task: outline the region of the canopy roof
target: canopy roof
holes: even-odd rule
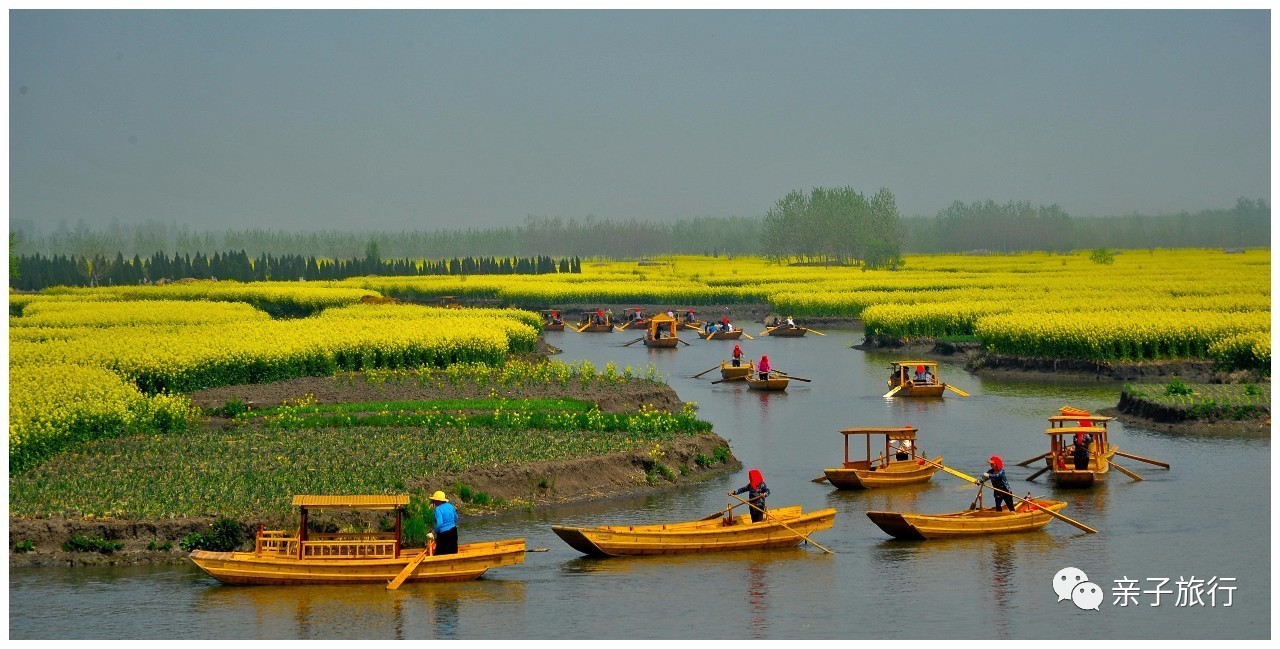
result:
[[[843,429],[840,432],[845,436],[858,434],[869,435],[883,434],[888,436],[892,440],[916,439],[918,429],[910,426],[893,428],[887,427],[863,427]]]
[[[392,495],[295,495],[293,502],[294,507],[315,508],[340,508],[374,510],[391,510],[409,503],[410,496],[406,494],[394,494]]]
[[[893,366],[912,365],[923,365],[933,367],[937,366],[939,362],[932,361],[901,360],[903,361],[892,361]]]
[[[1045,433],[1049,435],[1074,435],[1078,433],[1091,434],[1103,434],[1107,433],[1106,427],[1078,426],[1076,427],[1055,427],[1046,429]]]

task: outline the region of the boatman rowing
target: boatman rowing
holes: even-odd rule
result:
[[[457,510],[448,500],[443,491],[437,491],[431,496],[434,512],[434,520],[433,533],[429,535],[429,539],[435,539],[436,547],[434,554],[439,555],[458,553]]]

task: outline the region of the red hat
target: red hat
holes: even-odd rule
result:
[[[749,483],[751,488],[754,489],[758,488],[763,482],[762,474],[759,469],[752,468],[754,469],[749,470]]]
[[[735,352],[740,352],[740,346],[737,344],[735,344],[734,349]]]
[[[994,465],[996,469],[1003,469],[1003,463],[1000,457],[993,455],[989,460],[990,463]]]
[[[916,370],[917,373],[923,373],[924,371],[924,366],[922,365],[917,365]]]
[[[727,317],[722,317],[722,318],[721,322],[725,323],[729,322],[728,321]]]
[[[761,361],[764,362],[768,362],[768,358],[767,355],[762,355]]]

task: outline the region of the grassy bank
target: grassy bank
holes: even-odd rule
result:
[[[290,498],[299,493],[389,493],[450,487],[430,481],[432,475],[461,474],[474,467],[567,460],[617,453],[660,448],[679,437],[708,434],[712,425],[695,417],[691,406],[676,414],[644,408],[628,413],[603,413],[591,403],[572,399],[478,400],[452,399],[317,405],[312,400],[244,414],[183,434],[139,434],[89,442],[10,479],[10,514],[21,516],[85,516],[139,519],[216,515],[237,517],[289,515]]]
[[[1179,422],[1196,420],[1209,421],[1231,420],[1236,421],[1270,418],[1270,384],[1191,384],[1175,379],[1166,384],[1125,384],[1118,408],[1123,412],[1162,422]]]

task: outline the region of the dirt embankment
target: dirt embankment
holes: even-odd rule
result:
[[[719,447],[729,448],[728,442],[715,434],[682,437],[657,448],[579,459],[477,467],[457,474],[425,476],[408,485],[410,491],[435,490],[439,485],[465,484],[475,492],[532,507],[643,494],[739,470],[742,464],[730,454],[726,462],[708,463]],[[258,409],[270,407],[311,394],[321,403],[488,397],[536,398],[567,397],[593,402],[606,412],[628,412],[647,406],[678,413],[684,404],[670,386],[633,380],[621,386],[571,381],[567,386],[549,385],[504,389],[467,384],[421,385],[416,379],[370,383],[359,374],[332,377],[307,377],[266,384],[220,387],[189,395],[195,405],[212,410],[235,398]],[[33,519],[9,517],[10,566],[178,563],[186,560],[179,541],[193,532],[209,532],[213,517],[197,517],[141,521],[86,518]],[[109,554],[63,551],[60,545],[74,535],[120,541],[124,548]],[[248,539],[260,525],[279,529],[283,520],[240,520]],[[462,505],[462,516],[467,517],[494,515],[497,511]],[[19,553],[13,547],[22,541],[34,542],[35,550]],[[218,428],[227,421],[211,416],[203,425]],[[655,460],[669,468],[669,478],[655,469]]]
[[[1171,380],[1175,376],[1189,383],[1230,383],[1258,380],[1248,372],[1227,372],[1215,369],[1212,360],[1165,360],[1134,362],[1104,362],[1087,360],[1026,357],[996,354],[983,350],[980,344],[975,342],[956,342],[921,339],[907,342],[887,337],[868,336],[866,340],[854,348],[868,350],[891,350],[914,357],[963,363],[966,370],[980,375],[1034,378],[1041,378],[1052,375],[1111,382],[1158,382]]]

